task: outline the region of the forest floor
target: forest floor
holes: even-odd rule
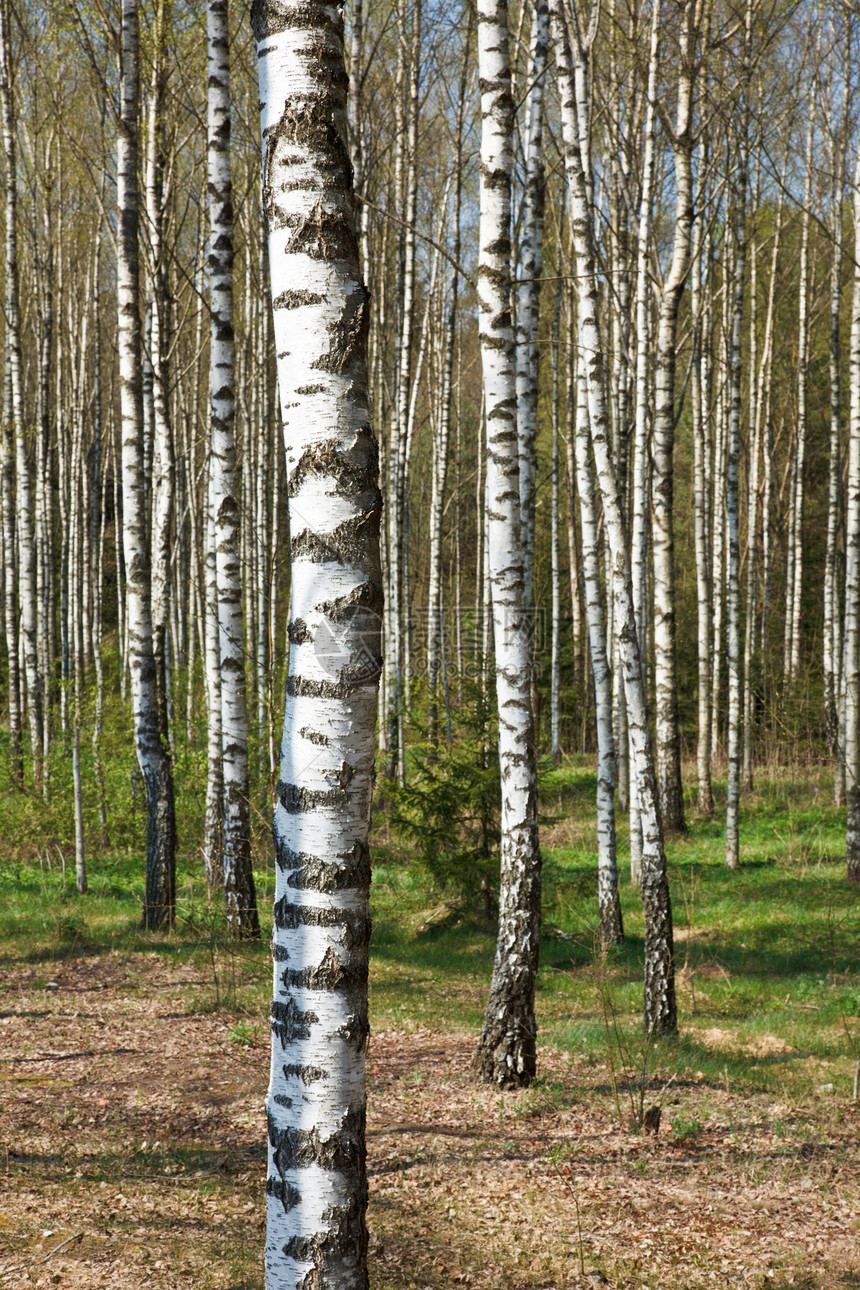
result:
[[[712,1286],[823,1290],[860,1286],[860,1104],[852,1100],[853,1073],[860,1051],[860,901],[845,881],[839,857],[839,821],[814,778],[787,783],[748,807],[744,868],[729,876],[719,863],[719,827],[697,821],[671,849],[678,936],[680,1039],[650,1046],[639,1035],[641,924],[635,891],[622,888],[629,943],[606,957],[594,954],[589,771],[570,768],[549,783],[555,823],[546,830],[546,935],[538,1000],[542,1027],[538,1081],[524,1092],[501,1094],[472,1082],[470,1062],[492,962],[493,932],[452,902],[439,902],[383,847],[376,875],[368,1103],[370,1273],[373,1290],[474,1287],[484,1290],[566,1290],[588,1286],[691,1290]],[[138,876],[126,857],[101,866],[94,858],[90,897],[77,898],[55,866],[0,865],[0,1287],[62,1286],[75,1290],[260,1290],[264,1214],[267,946],[232,946],[201,902],[193,865],[183,872],[177,932],[159,937],[137,929]],[[638,1124],[650,1106],[662,1108],[658,1132],[644,1132]],[[262,871],[261,906],[270,894]]]

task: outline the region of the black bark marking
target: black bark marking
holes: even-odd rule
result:
[[[302,644],[311,642],[313,638],[304,620],[299,618],[290,623],[287,630],[288,639],[293,644]]]
[[[306,739],[316,745],[324,747],[328,745],[329,741],[328,737],[320,732],[312,730],[307,727],[300,729],[300,736]]]
[[[285,1212],[289,1211],[301,1202],[301,1194],[295,1186],[282,1178],[276,1178],[268,1177],[266,1184],[266,1193],[277,1198],[282,1202]],[[275,1099],[280,1103],[282,1099]]]
[[[317,790],[307,789],[300,786],[280,781],[276,789],[279,802],[290,815],[310,811],[320,806],[339,808],[346,806],[348,798],[343,789]]]
[[[307,1087],[312,1083],[327,1079],[329,1074],[321,1068],[310,1065],[288,1064],[282,1067],[285,1078],[295,1077],[299,1077]]]
[[[325,353],[312,364],[316,369],[335,374],[348,373],[356,362],[364,364],[369,326],[369,293],[362,283],[345,299],[341,318],[329,326],[329,344]]]
[[[292,998],[286,1003],[275,1001],[271,1004],[271,1031],[278,1036],[283,1048],[298,1039],[310,1039],[310,1026],[320,1020],[313,1011],[302,1012]]]
[[[373,510],[344,521],[328,534],[322,535],[311,529],[305,529],[296,534],[291,540],[291,553],[293,561],[301,559],[315,563],[337,562],[341,564],[360,565],[368,550],[368,534],[378,530],[378,520]]]
[[[343,963],[329,945],[320,965],[299,970],[286,968],[280,977],[286,990],[303,989],[336,993],[343,997],[350,1011],[350,1020],[338,1031],[354,1047],[368,1032],[366,996],[367,992],[368,966],[366,959],[360,963]]]
[[[304,28],[325,31],[331,26],[331,12],[326,6],[308,0],[304,3],[286,6],[275,0],[251,0],[250,19],[255,38],[259,42],[269,36],[279,34],[289,29]]]
[[[384,604],[384,599],[381,586],[376,582],[368,580],[355,588],[350,592],[331,601],[321,602],[316,608],[335,624],[349,621],[359,609],[368,609],[372,615],[381,616]]]
[[[295,228],[285,248],[287,254],[303,253],[310,258],[329,263],[340,260],[355,263],[358,256],[358,248],[354,228],[354,217],[350,214],[329,211],[318,204]],[[344,154],[337,159],[337,165],[346,166],[350,165],[341,139],[332,129],[332,147],[335,141]]]
[[[366,1117],[365,1109],[362,1105],[347,1112],[338,1131],[327,1139],[322,1139],[316,1127],[308,1130],[290,1127],[278,1128],[270,1114],[268,1118],[269,1141],[272,1147],[274,1164],[281,1178],[291,1171],[314,1165],[333,1172],[350,1173],[364,1170],[365,1162],[364,1134]]]
[[[276,861],[280,870],[287,873],[287,885],[296,890],[313,890],[326,893],[352,889],[368,889],[371,881],[370,853],[367,845],[357,840],[350,852],[341,854],[332,860],[316,857],[306,853],[298,853],[289,848],[286,843],[276,838]]]
[[[366,945],[370,935],[370,919],[366,914],[335,908],[301,905],[295,904],[286,894],[274,904],[274,925],[280,930],[295,930],[301,926],[313,926],[340,929],[342,945],[348,950]]]
[[[286,694],[290,697],[303,697],[340,699],[347,699],[366,686],[376,686],[382,669],[382,655],[364,657],[360,664],[342,669],[340,678],[336,681],[314,680],[298,676],[288,676],[286,684]]]
[[[325,302],[325,297],[317,293],[302,289],[288,289],[275,298],[272,305],[273,309],[293,309],[308,305],[318,305]]]
[[[337,496],[354,497],[367,494],[369,501],[364,505],[366,510],[381,506],[381,495],[378,488],[378,446],[369,426],[357,430],[353,444],[348,449],[335,440],[328,440],[305,449],[290,473],[287,493],[291,497],[297,496],[306,478],[330,476],[335,480]]]

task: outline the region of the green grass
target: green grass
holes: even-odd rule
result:
[[[764,776],[741,810],[742,867],[734,873],[724,868],[722,822],[699,820],[690,804],[688,835],[667,841],[676,933],[680,1037],[659,1049],[659,1062],[681,1076],[807,1095],[826,1083],[841,1097],[849,1092],[854,1062],[860,1055],[860,892],[845,880],[843,856],[844,813],[833,807],[826,777],[815,768]],[[69,840],[50,832],[63,817],[59,777],[56,800],[47,813],[33,796],[3,792],[4,819],[24,819],[23,842],[0,861],[0,958],[26,960],[48,981],[54,960],[83,953],[152,953],[196,962],[209,982],[193,999],[197,1009],[228,1007],[248,1016],[248,1025],[264,1017],[270,986],[266,916],[273,900],[274,872],[262,811],[255,845],[256,879],[265,932],[259,944],[238,946],[227,939],[219,910],[208,905],[200,863],[186,829],[177,872],[177,926],[172,934],[144,932],[139,928],[143,889],[142,812],[122,826],[119,846],[90,845],[90,892],[82,898],[74,891]],[[570,759],[558,771],[543,767],[544,935],[537,995],[542,1041],[601,1063],[615,1044],[615,1061],[636,1064],[643,1060],[640,1028],[643,922],[638,892],[627,882],[625,818],[619,818],[619,853],[626,941],[602,960],[596,953],[596,847],[593,768],[582,759]],[[485,1002],[495,943],[494,928],[473,909],[429,888],[426,875],[387,842],[384,818],[378,826],[374,854],[371,1008],[374,1025],[478,1031]],[[179,815],[190,830],[196,811],[186,803]],[[122,796],[112,802],[111,817],[121,814]]]

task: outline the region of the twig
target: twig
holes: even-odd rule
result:
[[[412,232],[437,250],[449,263],[473,288],[477,288],[477,283],[473,275],[453,258],[440,243],[428,235],[422,232],[414,225],[397,216],[358,194],[355,194],[356,200],[386,218]]]
[[[568,1174],[564,1173],[554,1161],[553,1166],[556,1172],[571,1193],[574,1201],[577,1224],[578,1244],[581,1276],[585,1278],[584,1245],[583,1241],[580,1210],[576,1188],[571,1179],[570,1165]]]
[[[45,1256],[41,1259],[37,1261],[37,1266],[46,1262],[50,1259],[57,1253],[75,1242],[83,1238],[84,1232],[80,1231],[62,1242],[55,1247]]]

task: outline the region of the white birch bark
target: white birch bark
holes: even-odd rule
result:
[[[562,757],[561,734],[561,557],[560,534],[560,448],[559,439],[560,417],[560,345],[562,286],[561,258],[559,254],[553,321],[551,360],[551,432],[552,436],[551,481],[551,585],[552,607],[551,638],[551,753],[554,765],[559,765]],[[563,188],[562,223],[565,206]]]
[[[291,545],[290,661],[274,827],[277,861],[271,1075],[268,1095],[269,1149],[266,1281],[269,1290],[334,1285],[341,1290],[365,1290],[367,1279],[365,1108],[369,863],[368,836],[380,654],[381,577],[378,554],[381,503],[367,389],[367,292],[361,279],[348,151],[342,6],[309,6],[301,0],[254,0],[251,15],[257,46],[263,157],[263,202],[267,227],[278,375],[287,460]]]
[[[510,237],[513,117],[506,0],[478,0],[478,60],[481,94],[480,239],[478,291],[479,322],[486,416],[487,552],[492,608],[502,796],[499,930],[491,986],[474,1065],[481,1079],[505,1087],[522,1087],[533,1079],[536,1067],[536,1028],[534,1001],[540,930],[541,857],[538,844],[536,767],[531,694],[531,667],[522,552],[516,412],[515,340],[511,314]]]
[[[672,260],[660,294],[655,363],[654,422],[652,441],[652,512],[654,593],[655,740],[663,827],[672,832],[684,832],[685,826],[677,694],[674,546],[674,450],[676,413],[675,374],[679,309],[690,265],[693,201],[692,153],[698,37],[702,14],[701,0],[686,0],[682,17],[675,124],[664,123],[670,137],[674,161],[675,216]]]
[[[642,829],[642,894],[645,919],[645,963],[644,1022],[647,1035],[673,1034],[677,1028],[671,905],[653,759],[648,726],[628,549],[610,446],[603,371],[603,349],[597,311],[598,300],[592,222],[578,116],[583,101],[580,86],[585,78],[585,48],[577,44],[576,90],[571,68],[570,44],[560,0],[551,0],[550,11],[560,91],[565,164],[569,193],[579,312],[578,343],[586,376],[591,441],[603,507],[605,529],[611,550],[612,586],[620,661],[623,669],[632,754],[631,759]]]
[[[521,519],[526,607],[531,608],[534,570],[536,447],[539,368],[538,333],[545,191],[543,155],[543,114],[548,45],[548,15],[546,0],[533,0],[531,20],[532,26],[529,55],[530,82],[525,105],[526,128],[525,149],[525,191],[521,225],[515,342],[516,346],[516,385]]]
[[[421,0],[413,0],[412,28],[408,42],[404,23],[399,35],[401,46],[401,73],[397,83],[406,91],[398,149],[398,181],[394,184],[398,198],[402,197],[403,222],[399,262],[400,305],[396,360],[396,382],[389,448],[388,567],[389,576],[387,614],[388,703],[389,707],[387,742],[388,775],[405,784],[404,713],[408,687],[408,631],[409,603],[406,589],[408,544],[406,535],[407,521],[409,423],[413,367],[413,323],[415,304],[415,218],[417,202],[417,146],[421,13]]]
[[[172,771],[169,756],[162,742],[158,725],[156,672],[152,644],[151,601],[151,563],[147,521],[142,409],[138,236],[139,220],[138,180],[139,18],[137,0],[123,0],[121,104],[117,146],[117,200],[119,235],[117,241],[117,279],[123,502],[123,537],[128,625],[128,652],[131,677],[136,749],[147,792],[147,859],[143,922],[149,928],[173,923],[175,905],[175,820]]]
[[[210,483],[217,588],[221,730],[222,853],[221,872],[229,928],[236,935],[259,935],[259,927],[251,859],[249,811],[248,740],[240,558],[239,510],[236,493],[235,393],[235,354],[233,316],[233,214],[230,157],[231,99],[227,0],[209,0],[207,15],[208,63],[208,182],[210,233],[207,266],[210,285]]]
[[[21,645],[34,780],[37,790],[42,786],[42,687],[39,672],[37,619],[36,552],[33,522],[30,469],[24,420],[19,287],[17,189],[17,155],[11,70],[10,35],[10,12],[6,0],[0,3],[0,105],[5,163],[5,342],[15,446],[15,514],[18,562],[17,583]]]
[[[815,94],[809,106],[809,118],[806,142],[799,275],[797,383],[797,417],[795,459],[793,470],[794,496],[792,506],[792,524],[790,533],[792,585],[788,589],[787,601],[786,658],[786,680],[790,687],[798,681],[801,650],[801,623],[804,557],[803,552],[803,530],[807,428],[807,401],[809,370],[810,329],[809,316],[809,253],[811,214],[813,147],[816,112]]]
[[[589,442],[587,383],[580,349],[575,436],[575,454],[582,537],[582,567],[595,698],[598,751],[597,803],[599,936],[603,945],[620,943],[623,939],[623,924],[618,889],[614,793],[615,775],[615,748],[612,716],[612,679],[607,650],[606,626],[600,580],[600,557]]]
[[[743,51],[741,125],[736,163],[737,171],[732,191],[734,252],[731,330],[729,339],[727,451],[726,458],[727,586],[727,666],[728,678],[726,864],[730,869],[739,865],[739,810],[742,712],[741,706],[740,589],[739,483],[743,321],[747,240],[746,210],[749,157],[749,106],[747,100],[750,75],[752,28],[752,0],[747,0]]]
[[[459,274],[455,268],[451,276],[445,319],[441,361],[441,388],[433,447],[433,470],[430,523],[430,554],[428,605],[427,673],[429,694],[428,715],[428,734],[431,744],[435,744],[438,732],[438,692],[440,665],[444,668],[442,586],[443,522],[450,451],[450,434],[454,356],[458,319],[459,289]],[[465,87],[461,79],[461,93],[457,119],[457,145],[455,161],[453,228],[453,259],[459,263],[462,178],[462,124]]]
[[[845,777],[847,810],[846,833],[847,878],[860,883],[860,255],[856,252],[860,245],[860,151],[858,151],[854,177],[853,224],[855,250],[849,360],[849,448],[846,496],[844,669],[845,705]]]
[[[834,793],[837,804],[841,803],[844,790],[844,768],[839,736],[839,670],[841,625],[840,620],[840,600],[837,581],[837,546],[839,531],[839,513],[842,477],[841,431],[842,418],[841,345],[840,309],[844,243],[843,218],[845,155],[847,145],[849,96],[846,89],[841,128],[832,129],[830,154],[831,170],[831,235],[833,247],[830,278],[829,396],[829,448],[827,534],[824,581],[824,629],[823,652],[825,729],[828,751],[834,762]]]
[[[748,255],[750,266],[749,304],[748,395],[748,423],[751,431],[747,471],[746,599],[743,653],[742,694],[742,739],[743,743],[741,780],[744,791],[753,791],[753,738],[755,721],[754,672],[758,591],[758,529],[759,471],[761,440],[761,424],[759,412],[757,323],[758,319],[758,248],[756,222],[760,195],[760,151],[757,155],[753,188]]]
[[[632,465],[630,560],[632,571],[634,612],[641,658],[645,653],[646,636],[644,623],[647,599],[647,561],[650,514],[649,495],[649,372],[650,332],[649,265],[658,68],[660,0],[652,0],[646,106],[643,146],[641,187],[637,234],[636,285],[636,345],[634,434]],[[637,794],[631,792],[629,803],[629,823],[631,883],[641,886],[641,861],[642,837]],[[632,735],[628,729],[629,762],[633,760]]]
[[[714,411],[715,431],[714,451],[710,474],[712,503],[711,536],[712,653],[711,716],[711,758],[715,755],[719,741],[719,726],[723,656],[726,552],[726,493],[725,486],[727,454],[726,344],[730,324],[728,288],[722,292],[721,325],[715,328],[717,335],[715,407]],[[724,243],[722,258],[723,281],[727,283],[731,280],[731,253]]]
[[[164,241],[164,188],[163,121],[167,73],[165,51],[170,15],[170,0],[158,0],[155,16],[152,78],[148,105],[145,180],[145,205],[147,218],[149,295],[148,394],[144,396],[151,423],[152,461],[150,522],[152,561],[151,595],[153,648],[156,670],[157,701],[160,736],[165,748],[170,746],[168,711],[168,624],[170,608],[170,576],[175,482],[173,440],[169,409],[169,376],[167,368],[169,304]]]
[[[36,395],[35,525],[38,614],[38,654],[42,696],[42,792],[46,802],[50,797],[49,762],[51,728],[50,711],[53,674],[53,649],[52,630],[54,615],[52,492],[50,441],[51,435],[51,387],[54,316],[53,274],[54,252],[52,232],[53,204],[51,200],[58,152],[54,131],[49,134],[41,159],[34,157],[34,170],[41,173],[42,181],[37,187],[41,201],[34,202],[34,224],[38,231],[34,248],[34,268],[36,275],[38,373]]]
[[[11,415],[8,399],[4,398],[4,423],[0,431],[0,489],[2,493],[2,522],[4,581],[4,618],[7,661],[7,702],[8,706],[10,774],[14,785],[21,790],[24,785],[24,774],[20,696],[17,590],[18,585],[15,534],[15,498],[14,443]]]
[[[704,217],[700,214],[695,223],[691,276],[691,306],[693,318],[691,396],[693,448],[694,538],[697,586],[697,654],[698,676],[697,715],[697,808],[700,815],[708,819],[713,817],[714,807],[710,770],[711,595],[709,561],[706,468],[710,444],[702,355],[709,338],[704,334],[702,300],[702,249]],[[712,285],[706,281],[705,290]]]

